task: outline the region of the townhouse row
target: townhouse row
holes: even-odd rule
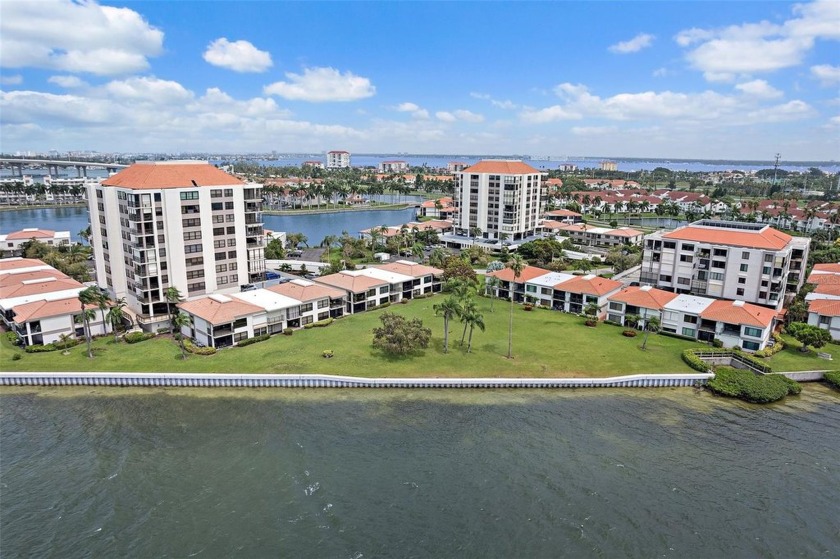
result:
[[[0,315],[7,330],[15,333],[20,343],[24,346],[46,344],[58,341],[64,336],[81,338],[85,335],[81,315],[83,310],[78,295],[86,286],[39,260],[15,257],[0,260]],[[108,333],[103,309],[90,305],[86,308],[95,310],[95,315],[91,322],[91,335],[98,335]]]
[[[179,304],[177,308],[191,318],[191,325],[183,328],[182,333],[204,346],[219,348],[231,346],[251,337],[280,333],[289,328],[300,328],[312,323],[367,311],[387,303],[394,303],[441,291],[443,270],[407,261],[397,261],[389,264],[356,270],[347,270],[321,277],[313,281],[298,279],[265,288],[237,293],[214,294],[193,299]]]
[[[594,306],[598,317],[623,325],[633,321],[643,328],[653,316],[660,322],[660,330],[705,342],[720,341],[724,347],[738,347],[750,351],[757,351],[766,348],[778,319],[778,313],[773,309],[737,300],[723,300],[676,293],[647,286],[625,286],[621,282],[593,275],[579,276],[527,266],[516,279],[509,268],[489,273],[486,280],[486,291],[499,297],[520,302],[526,302],[564,312],[579,314]]]
[[[808,309],[807,323],[828,330],[834,340],[840,340],[840,263],[826,263],[822,264],[815,264],[807,280],[808,284],[814,286],[812,291],[806,295],[805,299]]]

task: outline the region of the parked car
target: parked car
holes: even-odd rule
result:
[[[301,257],[302,255],[302,251],[300,250],[293,250],[288,253],[290,257],[294,258],[297,257]]]
[[[265,279],[268,280],[280,279],[281,277],[280,275],[275,272],[271,271],[266,271],[265,274]]]

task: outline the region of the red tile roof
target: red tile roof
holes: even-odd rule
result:
[[[417,278],[429,275],[439,275],[443,274],[443,270],[438,268],[408,261],[396,261],[391,263],[375,266],[377,268]]]
[[[346,292],[342,290],[313,282],[302,280],[295,280],[281,284],[265,288],[271,291],[303,302],[326,298],[341,298],[346,296]]]
[[[435,200],[427,200],[421,203],[421,207],[428,208],[436,208],[436,202],[440,202],[442,208],[446,208],[452,206],[453,202],[453,197],[442,197]]]
[[[632,286],[626,288],[608,298],[611,301],[623,302],[629,305],[645,308],[661,310],[666,304],[678,296],[676,293],[671,292],[654,288],[638,287]]]
[[[705,309],[699,315],[704,319],[724,322],[732,324],[737,324],[763,328],[769,326],[777,315],[777,311],[764,307],[739,301],[723,300],[715,300]]]
[[[77,289],[81,290],[84,286],[74,279],[64,276],[61,273],[58,278],[52,277],[48,277],[26,280],[27,284],[21,281],[11,282],[0,289],[0,298],[7,299],[21,297],[38,296],[56,292]]]
[[[180,163],[158,162],[154,163],[136,163],[101,182],[102,186],[111,186],[135,189],[155,189],[243,185],[243,181],[207,163],[200,162]]]
[[[14,307],[15,316],[13,321],[18,324],[23,324],[29,321],[58,316],[81,313],[81,305],[80,300],[76,297],[62,299],[49,301],[45,300],[41,300],[23,304]],[[94,309],[99,308],[95,305],[87,304],[86,309]]]
[[[791,241],[791,236],[769,227],[753,232],[733,229],[697,227],[689,225],[664,234],[662,238],[701,242],[721,245],[770,250],[781,250]]]
[[[533,266],[526,266],[516,280],[517,283],[524,283],[530,280],[548,273],[548,270]],[[514,271],[510,268],[506,267],[504,269],[488,273],[487,276],[495,277],[502,281],[510,282],[514,281]]]
[[[44,238],[55,238],[55,231],[39,229],[24,229],[24,230],[12,232],[6,236],[6,240],[28,240],[33,238],[37,239]]]
[[[836,274],[840,274],[840,263],[820,263],[813,266],[812,272],[824,272]]]
[[[813,273],[807,278],[807,283],[820,285],[821,284],[840,284],[840,274],[826,273]]]
[[[808,311],[823,316],[840,316],[840,300],[830,299],[811,300],[808,305]]]
[[[643,235],[644,232],[630,228],[622,227],[623,228],[613,229],[610,230],[605,234],[614,236],[631,237]]]
[[[621,288],[624,285],[618,281],[593,275],[589,275],[576,277],[561,283],[554,288],[559,290],[574,293],[593,295],[601,296]]]
[[[8,258],[6,259],[0,259],[0,272],[9,272],[18,269],[34,267],[43,267],[48,265],[41,261],[36,259],[24,258]]]
[[[316,281],[322,283],[336,287],[354,293],[363,293],[370,289],[390,284],[387,281],[360,274],[355,274],[351,271],[346,271],[319,277]]]
[[[545,215],[549,216],[572,217],[582,217],[581,213],[576,212],[566,209],[558,209],[556,210],[552,210],[545,213]]]
[[[178,304],[177,307],[188,313],[201,318],[213,325],[225,324],[245,316],[265,311],[264,308],[248,303],[236,298],[216,295],[218,296],[208,296]]]
[[[836,296],[840,296],[840,285],[836,284],[830,284],[824,283],[822,284],[818,284],[813,293],[819,294]]]
[[[465,169],[462,173],[487,173],[512,175],[519,174],[540,174],[540,171],[521,161],[485,160],[483,160]]]

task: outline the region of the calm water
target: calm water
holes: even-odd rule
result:
[[[810,385],[799,398],[764,408],[721,400],[689,389],[561,391],[309,391],[62,389],[4,389],[0,394],[0,489],[0,553],[4,558],[31,557],[498,557],[837,557],[840,550],[840,397],[824,388]]]
[[[344,230],[352,236],[357,236],[360,230],[380,225],[398,225],[414,220],[416,211],[413,207],[401,210],[377,210],[308,215],[297,215],[277,216],[264,214],[265,228],[276,231],[301,232],[307,236],[310,244],[318,244],[326,235],[341,235]],[[88,223],[87,208],[73,207],[71,208],[45,208],[21,210],[0,211],[0,232],[5,233],[29,227],[37,227],[63,231],[69,230],[73,239],[79,241],[78,232],[87,227]]]

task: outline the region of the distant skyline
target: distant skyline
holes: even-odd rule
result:
[[[607,154],[616,157],[770,160],[779,152],[785,160],[840,160],[840,2],[479,2],[133,2],[1,1],[0,6],[0,151],[92,150],[107,152],[320,152],[335,149],[364,153],[512,153],[559,156]]]

